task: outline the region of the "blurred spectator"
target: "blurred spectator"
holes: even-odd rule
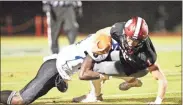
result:
[[[58,53],[59,51],[58,39],[59,39],[60,30],[62,27],[63,25],[63,29],[68,38],[70,44],[73,44],[75,41],[77,33],[78,35],[78,30],[79,26],[76,19],[78,15],[79,16],[82,17],[82,2],[80,1],[57,1],[53,0],[55,1],[43,1],[43,10],[46,14],[47,15],[48,33],[48,41],[49,45],[51,48],[52,53]]]
[[[159,6],[155,14],[155,18],[156,20],[154,27],[154,31],[157,32],[166,32],[167,31],[166,28],[166,20],[168,19],[168,15],[166,11],[166,9],[164,5],[159,5]]]

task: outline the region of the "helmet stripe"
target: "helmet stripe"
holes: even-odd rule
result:
[[[134,34],[133,38],[137,39],[139,34],[142,22],[142,18],[140,17],[138,17],[137,20],[136,28]]]

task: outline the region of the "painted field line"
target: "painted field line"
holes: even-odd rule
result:
[[[122,94],[108,95],[103,95],[104,98],[119,98],[132,96],[136,96],[149,95],[155,95],[158,93],[153,92],[155,93],[145,93],[131,94]],[[182,93],[179,91],[173,91],[169,92],[166,92],[166,94],[178,93]],[[62,101],[63,99],[68,100],[73,99],[71,98],[65,97],[67,98],[62,97]],[[58,97],[53,97],[59,99],[61,98]],[[40,99],[44,99],[45,98],[40,98]],[[38,100],[39,102],[39,98]],[[180,98],[181,98],[181,97],[180,96]]]
[[[165,73],[167,72],[163,73],[168,76],[173,75],[181,75],[183,73],[179,72],[181,73]]]
[[[158,93],[156,92],[152,93],[145,93],[131,94],[121,94],[109,95],[105,95],[102,97],[125,97],[132,96],[136,96],[149,95],[156,95]],[[166,94],[177,93],[183,93],[180,91],[174,91],[170,92],[166,92]]]

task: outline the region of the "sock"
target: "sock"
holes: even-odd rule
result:
[[[1,103],[10,105],[11,103],[11,101],[13,97],[16,93],[15,91],[5,90],[4,91],[0,91],[0,96],[1,96],[0,100],[1,98],[0,103]]]
[[[98,80],[94,80],[90,81],[91,89],[90,94],[92,94],[96,96],[99,96],[101,93],[101,89],[103,85],[103,80],[101,79],[96,79]]]

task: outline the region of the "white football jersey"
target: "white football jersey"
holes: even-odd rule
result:
[[[95,56],[93,52],[92,51],[92,46],[94,40],[95,34],[91,34],[86,38],[79,42],[75,44],[70,45],[63,48],[62,49],[59,53],[57,57],[57,61],[56,63],[57,69],[59,73],[62,77],[64,79],[69,80],[71,79],[70,76],[75,73],[79,71],[80,68],[84,58],[86,57],[86,54],[89,54],[92,58],[94,61],[98,61],[98,62],[106,59],[109,54],[110,53]],[[114,40],[112,38],[112,50],[117,50],[117,47],[119,47],[118,43]]]

